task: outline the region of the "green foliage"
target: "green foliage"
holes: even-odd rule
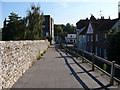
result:
[[[109,60],[114,61],[116,61],[116,63],[120,64],[120,52],[119,54],[120,48],[120,31],[116,30],[110,30],[110,32],[108,34],[108,43],[109,41],[108,53],[109,55],[108,56]]]
[[[62,40],[65,40],[65,38],[67,34],[67,32],[63,32],[59,34]]]
[[[42,27],[43,21],[44,16],[43,13],[40,13],[40,6],[31,5],[31,9],[29,10],[27,14],[28,14],[27,16],[22,19],[22,18],[17,15],[19,14],[13,13],[15,12],[10,13],[9,20],[6,22],[8,22],[6,26],[3,29],[3,33],[2,31],[3,35],[2,33],[3,40],[7,41],[8,40],[25,40],[23,39],[32,40],[37,40],[42,39],[43,35]]]
[[[24,27],[25,29],[24,23],[24,19],[20,19],[22,18],[17,15],[19,14],[15,14],[14,12],[10,13],[10,16],[8,16],[9,18],[10,19],[6,22],[8,22],[7,26],[3,28],[3,37],[2,35],[3,39],[4,40],[19,40],[24,38],[24,29],[25,31]]]
[[[46,49],[43,53],[44,55],[46,53]]]
[[[105,72],[107,68],[107,66],[104,62],[103,69]],[[105,74],[106,73],[101,73],[101,76],[104,76]]]
[[[44,13],[40,14],[40,6],[36,7],[35,5],[31,5],[31,10],[28,11],[28,14],[27,19],[29,22],[28,27],[26,29],[25,35],[25,39],[36,39],[34,40],[42,39],[43,32],[42,27],[44,15],[42,14]]]
[[[40,61],[41,55],[39,51],[37,58],[38,61],[39,59]]]
[[[60,43],[60,46],[63,50],[64,48],[64,47],[62,43]]]
[[[47,36],[46,38],[46,40],[47,38],[50,43],[51,45],[52,37],[51,35]]]
[[[66,35],[69,33],[75,33],[76,26],[75,28],[74,26],[69,24],[68,22],[66,25],[61,24],[63,25],[55,25],[55,36],[59,36],[62,40],[65,40]]]
[[[46,40],[48,38],[44,37],[43,39]]]
[[[104,62],[103,68],[106,72],[107,66]]]

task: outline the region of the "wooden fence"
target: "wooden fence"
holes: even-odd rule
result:
[[[92,65],[92,71],[93,69],[93,72],[95,67],[110,77],[110,81],[109,84],[113,85],[114,84],[114,80],[120,84],[120,74],[117,75],[117,77],[115,77],[115,69],[118,69],[120,73],[120,65],[116,64],[115,61],[112,61],[112,62],[98,56],[97,56],[93,53],[88,52],[84,50],[78,50],[78,49],[74,47],[70,47],[70,49],[68,46],[62,45],[63,47],[66,51],[66,52],[73,53],[77,56],[75,57],[81,57],[82,59],[83,64],[85,61],[86,61]],[[107,64],[107,66],[110,66],[108,68],[110,69],[107,71],[102,68],[103,67],[101,64]],[[86,58],[85,54],[86,55],[91,57],[91,60],[87,58]],[[101,61],[103,63],[99,64]],[[97,59],[97,64],[96,62]],[[101,65],[102,67],[100,67]]]

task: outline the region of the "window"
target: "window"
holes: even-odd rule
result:
[[[50,33],[46,32],[46,36],[50,35],[48,34]]]
[[[45,22],[45,18],[43,18],[43,22]]]
[[[100,58],[102,55],[102,49],[100,47]]]
[[[107,38],[107,34],[105,34],[105,38]]]
[[[80,43],[80,38],[82,37],[78,36],[79,37],[79,41]]]
[[[89,46],[87,44],[87,51],[89,51]]]
[[[93,42],[93,35],[91,35],[91,42]]]
[[[96,52],[95,53],[96,57],[97,55],[97,46],[95,49]]]
[[[107,55],[106,48],[104,50],[104,59],[107,59]]]
[[[89,41],[89,36],[87,36],[87,41]]]
[[[70,40],[70,42],[73,42],[73,40]]]
[[[96,41],[98,41],[98,34],[96,34]]]
[[[42,25],[42,28],[45,28],[45,25]]]
[[[92,52],[92,45],[91,47],[91,54]]]

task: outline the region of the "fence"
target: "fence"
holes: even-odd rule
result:
[[[109,82],[112,86],[114,84],[114,80],[120,84],[120,65],[116,64],[115,65],[115,61],[111,61],[113,62],[107,60],[95,55],[96,54],[92,53],[82,50],[78,50],[77,48],[73,47],[63,46],[63,47],[66,51],[67,52],[74,54],[73,53],[77,56],[75,57],[81,57],[82,58],[82,62],[85,62],[86,61],[92,65],[92,69],[93,71],[95,67],[110,77],[110,82]]]

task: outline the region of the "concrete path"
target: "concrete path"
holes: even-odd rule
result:
[[[103,76],[102,77],[101,72],[97,71],[99,70],[91,71],[91,67],[89,64],[83,63],[79,60],[74,57],[73,57],[68,54],[66,56],[66,53],[64,52],[56,46],[52,45],[40,60],[36,61],[36,62],[31,68],[27,70],[23,76],[19,79],[17,83],[14,84],[13,88],[83,88],[87,89],[94,88],[100,89],[117,88],[117,85],[111,86],[109,84],[109,78],[105,76]]]

